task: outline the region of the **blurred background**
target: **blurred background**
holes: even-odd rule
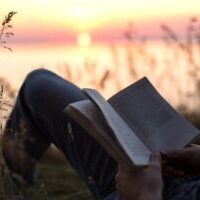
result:
[[[108,1],[76,0],[72,1],[62,0],[57,1],[53,0],[45,0],[41,1],[37,0],[29,2],[25,0],[8,0],[1,2],[0,16],[3,20],[5,15],[10,11],[16,11],[17,13],[12,20],[14,37],[7,38],[7,46],[13,50],[12,54],[8,49],[1,48],[0,72],[0,76],[4,78],[17,90],[22,82],[26,74],[36,68],[43,67],[52,70],[77,84],[81,87],[94,87],[102,91],[105,96],[107,97],[143,76],[147,76],[159,90],[174,106],[185,105],[190,109],[195,109],[198,103],[197,99],[200,61],[200,24],[198,20],[200,13],[200,2],[197,0],[180,0],[146,1],[148,0],[134,1],[129,0],[114,2],[116,1]]]
[[[41,67],[54,71],[63,77],[75,83],[80,87],[92,87],[98,89],[107,99],[118,91],[146,75],[165,98],[183,114],[195,124],[199,126],[200,88],[200,0],[144,0],[136,1],[130,0],[116,1],[72,0],[74,1],[62,0],[36,0],[32,1],[22,0],[2,0],[0,3],[0,20],[1,24],[10,11],[17,12],[9,23],[7,29],[3,30],[3,23],[1,27],[0,42],[0,83],[4,88],[0,90],[12,103],[21,84],[28,72]],[[7,111],[6,108],[1,114],[2,117]]]

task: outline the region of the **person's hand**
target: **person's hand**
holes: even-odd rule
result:
[[[120,200],[162,200],[162,196],[163,182],[161,172],[161,155],[159,154],[155,154],[151,156],[150,160],[150,164],[146,167],[136,169],[134,168],[131,170],[127,170],[123,168],[123,167],[119,165],[118,170],[118,172],[116,176],[116,189],[120,196]]]
[[[162,153],[163,161],[163,171],[164,175],[174,177],[182,177],[192,175],[200,175],[200,148],[195,146],[196,147],[193,146],[189,147],[188,147],[182,150],[171,151],[165,152]]]

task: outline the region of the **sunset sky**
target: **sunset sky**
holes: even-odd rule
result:
[[[7,41],[7,46],[12,48],[13,52],[10,52],[1,45],[0,48],[0,77],[3,77],[11,83],[14,88],[19,88],[22,81],[29,72],[36,68],[43,67],[52,70],[61,75],[63,74],[62,68],[70,67],[75,75],[79,69],[83,70],[84,66],[88,63],[95,66],[99,70],[108,69],[121,69],[125,70],[129,65],[129,54],[126,47],[125,33],[129,29],[133,30],[136,36],[140,38],[146,37],[148,42],[142,47],[148,53],[141,57],[141,51],[138,51],[133,60],[140,76],[148,76],[154,81],[158,79],[160,74],[166,74],[165,69],[165,61],[172,58],[172,64],[169,65],[172,72],[176,69],[184,73],[184,66],[189,66],[183,53],[180,61],[174,57],[173,49],[166,49],[163,42],[163,38],[164,34],[161,28],[160,23],[166,23],[179,37],[186,36],[186,31],[190,19],[195,17],[197,19],[195,27],[200,28],[200,0],[114,0],[58,0],[1,0],[0,5],[0,23],[10,11],[17,11],[11,22],[13,26],[12,32],[16,35]],[[78,79],[78,84],[82,85],[88,82],[88,76],[90,71],[82,75],[83,81]],[[183,80],[187,80],[177,71],[178,77],[183,77]],[[199,50],[197,50],[197,57],[199,60]],[[145,55],[151,55],[146,60]],[[123,82],[129,79],[123,78]],[[153,65],[154,68],[147,68]],[[184,82],[180,80],[179,83]],[[169,94],[171,95],[171,89]]]
[[[89,0],[37,0],[32,1],[22,0],[3,0],[1,2],[0,13],[2,18],[9,10],[17,11],[18,13],[13,20],[15,35],[13,42],[22,44],[27,43],[43,43],[48,42],[52,43],[67,42],[74,42],[78,38],[86,42],[92,38],[95,41],[106,41],[112,39],[120,39],[129,22],[133,22],[135,28],[138,30],[139,34],[154,36],[159,35],[159,23],[164,22],[168,23],[179,32],[183,31],[183,27],[190,17],[196,16],[196,17],[200,16],[200,0],[144,0],[136,1],[132,0],[114,1],[103,0],[99,1]],[[87,38],[89,35],[91,38]]]

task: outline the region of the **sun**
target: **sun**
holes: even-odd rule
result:
[[[85,32],[83,33],[79,33],[77,36],[77,43],[78,45],[83,47],[91,45],[92,41],[91,35],[89,33]]]

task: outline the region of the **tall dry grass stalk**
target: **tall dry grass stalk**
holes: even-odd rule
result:
[[[132,23],[129,24],[123,35],[124,39],[120,45],[113,43],[110,46],[111,55],[113,62],[112,66],[98,66],[97,62],[86,59],[81,67],[75,67],[68,64],[63,67],[60,74],[65,78],[73,82],[78,85],[96,88],[107,97],[123,88],[127,85],[135,81],[144,75],[149,77],[154,84],[170,102],[177,107],[186,109],[186,107],[190,110],[195,111],[198,106],[200,106],[200,56],[200,23],[197,18],[194,17],[189,20],[184,33],[178,34],[168,25],[164,23],[160,25],[160,29],[163,36],[163,40],[153,40],[154,44],[152,45],[152,40],[144,36],[140,36]],[[160,52],[155,52],[154,45],[159,45]]]
[[[12,105],[14,101],[15,96],[15,92],[12,88],[12,87],[5,79],[0,77],[0,199],[5,200],[19,200],[17,199],[24,200],[30,199],[33,200],[46,200],[48,199],[47,192],[46,192],[44,184],[42,182],[39,186],[34,192],[29,191],[24,185],[18,185],[14,180],[4,161],[2,151],[2,140],[3,132],[5,127],[6,119],[7,121],[11,110],[13,106]],[[12,11],[7,14],[2,22],[0,30],[0,47],[4,48],[10,51],[12,51],[12,47],[11,49],[7,44],[8,39],[9,39],[14,36],[14,34],[11,30],[13,26],[9,23],[12,21],[13,17],[17,12]],[[18,179],[21,177],[17,177]]]
[[[183,38],[179,37],[167,24],[161,26],[161,27],[164,33],[167,37],[168,41],[173,42],[177,47],[173,49],[175,49],[174,54],[175,56],[174,61],[176,61],[180,55],[181,53],[181,59],[185,60],[185,62],[187,65],[187,74],[185,74],[185,78],[190,80],[190,81],[194,83],[193,90],[188,90],[188,92],[184,94],[181,94],[181,90],[178,95],[185,96],[186,98],[185,104],[189,104],[193,103],[196,104],[196,107],[200,106],[199,100],[200,96],[200,43],[200,24],[197,18],[193,17],[189,20],[188,24],[185,29],[185,37]],[[187,86],[187,88],[191,86],[190,82]],[[185,107],[183,104],[179,106],[181,107]],[[167,44],[165,45],[169,45],[169,43]]]
[[[1,84],[0,95],[0,181],[0,199],[6,199],[15,195],[18,193],[17,187],[14,182],[13,182],[8,169],[7,168],[4,162],[2,152],[2,138],[4,126],[5,122],[8,117],[9,110],[11,109],[11,105],[10,102],[5,96],[4,86],[2,85]]]
[[[0,46],[2,46],[4,48],[10,50],[8,51],[12,51],[12,48],[7,45],[7,40],[14,36],[14,34],[11,30],[13,27],[10,23],[14,15],[18,13],[16,12],[12,11],[7,14],[9,15],[6,15],[1,25],[0,32]]]
[[[0,181],[0,199],[4,200],[19,200],[17,199],[24,200],[48,200],[48,195],[44,184],[40,181],[37,183],[35,187],[30,188],[25,184],[23,184],[24,182],[21,176],[11,173],[7,167],[4,161],[2,153],[2,138],[6,120],[8,120],[9,114],[13,106],[12,107],[13,98],[12,100],[13,91],[6,92],[3,84],[0,87]],[[16,148],[20,148],[22,147],[18,147]],[[10,97],[7,96],[10,95]],[[23,132],[23,130],[20,131]],[[24,133],[19,133],[22,134]]]

